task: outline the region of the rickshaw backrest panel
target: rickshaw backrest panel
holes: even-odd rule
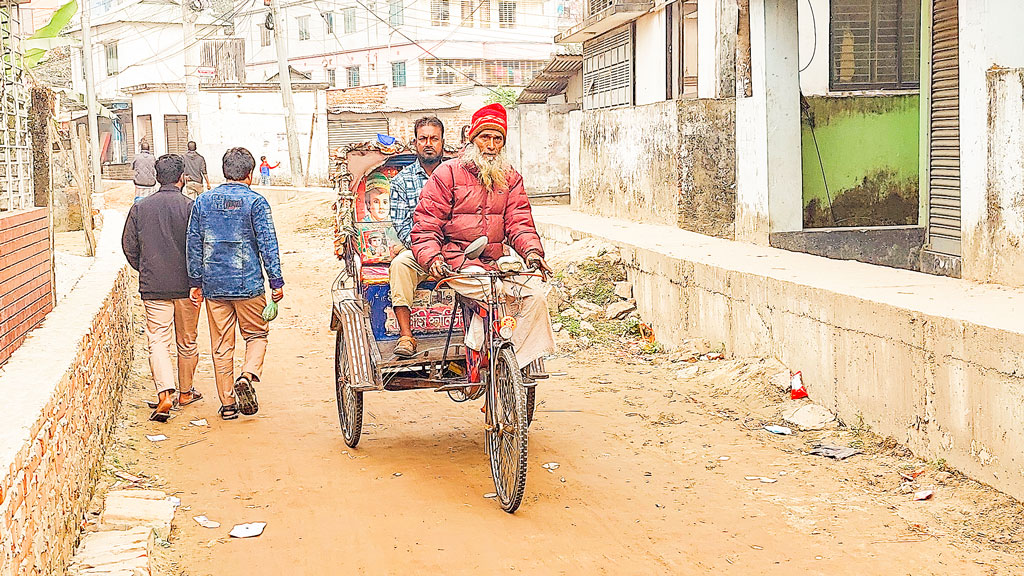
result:
[[[451,321],[455,297],[454,291],[446,288],[435,291],[435,282],[424,282],[417,287],[416,295],[411,312],[413,332],[416,336],[434,336],[446,334]],[[398,326],[391,304],[389,284],[382,285],[366,285],[363,289],[363,294],[370,306],[370,323],[374,338],[380,341],[398,339]],[[461,338],[463,319],[461,313],[455,320],[455,338]]]

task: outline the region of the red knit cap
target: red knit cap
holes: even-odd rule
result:
[[[468,137],[471,142],[481,131],[489,129],[498,131],[505,137],[507,130],[507,115],[506,110],[502,104],[498,103],[494,103],[480,109],[473,115],[470,129]]]

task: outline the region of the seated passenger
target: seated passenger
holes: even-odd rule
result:
[[[411,232],[413,225],[413,214],[419,201],[420,192],[430,176],[443,159],[444,147],[444,125],[436,116],[419,118],[414,125],[414,144],[417,160],[407,166],[392,179],[390,193],[390,217],[396,233],[404,249],[394,257],[389,270],[392,307],[399,326],[400,338],[394,351],[397,356],[406,358],[415,355],[417,346],[411,327],[411,308],[417,284],[427,279],[429,275],[417,262],[411,251]]]

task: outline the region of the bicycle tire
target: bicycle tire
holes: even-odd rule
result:
[[[499,353],[495,363],[495,374],[491,375],[489,386],[495,386],[495,414],[491,415],[491,425],[485,434],[487,450],[498,501],[504,511],[512,514],[520,507],[525,492],[528,448],[528,431],[526,399],[527,394],[515,356],[511,348],[504,348]]]
[[[360,440],[363,417],[363,391],[354,391],[348,385],[349,379],[344,340],[341,330],[336,332],[335,366],[335,383],[339,422],[345,444],[351,448],[355,448]]]

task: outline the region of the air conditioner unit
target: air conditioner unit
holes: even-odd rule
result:
[[[434,78],[438,75],[439,67],[435,66],[426,66],[424,69],[424,78]]]

